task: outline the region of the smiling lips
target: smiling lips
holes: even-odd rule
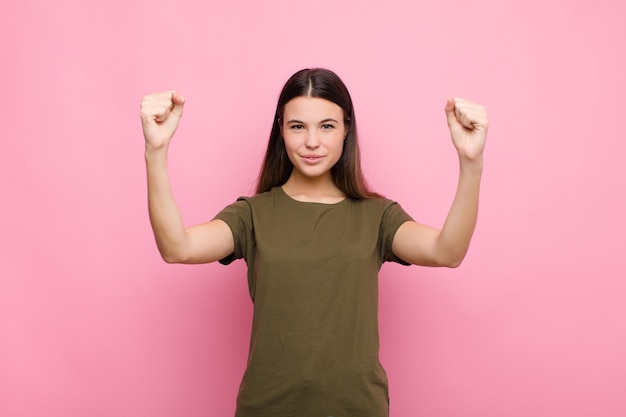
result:
[[[324,157],[325,156],[313,154],[306,154],[304,155],[300,155],[303,160],[308,164],[312,165],[317,163],[321,161]]]

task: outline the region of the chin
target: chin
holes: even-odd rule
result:
[[[317,176],[324,175],[331,172],[330,171],[332,167],[325,163],[322,164],[314,165],[313,166],[309,165],[300,165],[298,168],[299,171],[305,175],[310,176]]]

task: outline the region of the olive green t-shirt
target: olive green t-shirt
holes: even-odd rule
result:
[[[378,306],[378,271],[385,260],[406,264],[392,254],[392,240],[399,226],[412,218],[396,203],[382,198],[359,200],[347,199],[335,204],[310,203],[297,201],[287,195],[280,186],[268,192],[251,197],[242,197],[215,216],[226,222],[234,236],[234,253],[219,262],[226,264],[243,257],[247,263],[249,290],[254,306],[253,322],[247,367],[238,394],[236,417],[387,417],[389,404],[386,375],[379,361]]]

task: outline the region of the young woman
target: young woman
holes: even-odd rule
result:
[[[171,191],[166,163],[168,148],[183,111],[184,97],[173,91],[153,94],[142,99],[141,114],[145,139],[150,219],[159,250],[166,263],[228,263],[243,257],[248,265],[248,280],[254,311],[248,363],[238,395],[236,417],[388,417],[387,377],[379,361],[377,277],[381,265],[387,261],[428,266],[458,267],[466,254],[477,218],[479,190],[488,121],[484,107],[459,98],[449,99],[445,106],[449,129],[461,163],[457,194],[441,231],[415,222],[399,205],[370,191],[361,173],[355,114],[348,90],[336,74],[326,69],[305,69],[290,77],[280,94],[256,196],[243,197],[223,210],[210,222],[185,228]]]

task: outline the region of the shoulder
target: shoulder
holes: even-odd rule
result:
[[[276,187],[270,190],[263,193],[250,196],[242,196],[238,198],[235,204],[243,204],[252,207],[262,206],[266,205],[271,204],[276,200],[276,196],[277,192]]]
[[[261,210],[265,207],[271,206],[272,190],[261,194],[250,196],[240,196],[233,202],[225,207],[217,214],[216,218],[223,220],[228,222],[227,219],[231,220],[235,218],[244,219],[251,219],[254,211]]]
[[[407,213],[398,202],[387,198],[378,197],[360,200],[355,200],[353,204],[365,213],[370,219],[377,218],[384,225],[392,224],[395,227],[407,221],[413,220],[411,216]]]
[[[262,213],[270,211],[277,207],[280,200],[279,196],[275,189],[259,194],[250,196],[241,196],[236,199],[236,201],[227,206],[223,211],[228,211],[236,213],[241,216],[253,216],[253,213]]]
[[[389,207],[391,207],[395,205],[400,206],[396,201],[386,198],[382,197],[372,197],[374,198],[356,199],[352,199],[352,205],[368,210],[385,212]]]

